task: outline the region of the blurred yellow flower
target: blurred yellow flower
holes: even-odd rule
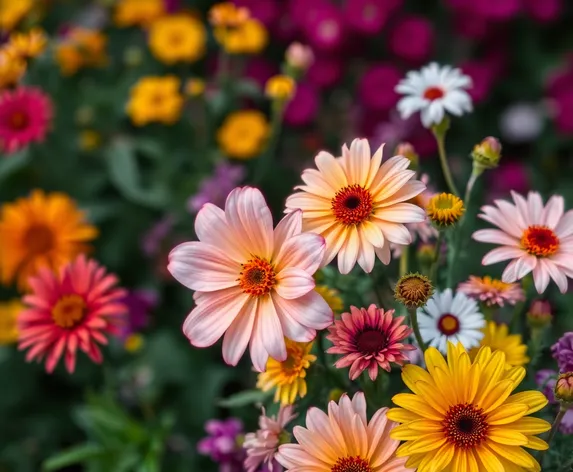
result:
[[[26,33],[14,33],[10,36],[9,41],[6,45],[5,48],[6,53],[12,57],[17,58],[28,59],[37,57],[45,51],[47,44],[47,37],[44,31],[39,28],[35,28]]]
[[[92,151],[96,149],[100,146],[101,142],[101,135],[97,131],[88,129],[80,132],[79,137],[79,146],[81,150],[86,151]]]
[[[106,47],[107,39],[104,34],[98,31],[78,27],[71,30],[67,35],[64,41],[56,47],[56,58],[61,70],[64,75],[73,75],[80,69],[84,67],[100,67],[107,63]]]
[[[209,19],[212,25],[230,28],[234,28],[242,24],[250,18],[250,13],[247,7],[237,7],[233,2],[224,2],[214,5],[209,12]]]
[[[222,26],[215,28],[214,33],[216,39],[226,52],[230,54],[258,54],[265,48],[268,42],[268,32],[262,23],[255,19],[251,18],[235,28],[229,28]]]
[[[0,50],[0,89],[15,85],[22,77],[26,70],[26,63],[23,59],[10,56],[4,50]]]
[[[231,158],[244,159],[248,159],[256,156],[261,153],[269,135],[270,128],[267,120],[265,116],[262,112],[255,110],[244,110],[232,113],[227,117],[218,131],[217,136],[218,143],[224,153]]]
[[[124,343],[124,347],[126,351],[132,354],[139,352],[143,348],[144,344],[144,339],[142,335],[138,333],[133,333],[128,336]]]
[[[203,94],[205,90],[206,86],[205,82],[201,79],[197,78],[191,78],[186,81],[185,87],[185,94],[190,97],[195,97]]]
[[[483,329],[484,335],[479,346],[471,349],[469,353],[472,360],[476,357],[480,348],[487,345],[493,351],[499,350],[504,352],[507,368],[515,366],[522,366],[527,364],[531,360],[527,355],[527,345],[523,343],[521,334],[510,334],[507,324],[498,324],[493,321],[489,321]]]
[[[151,25],[149,36],[149,46],[152,53],[157,59],[166,64],[170,65],[179,62],[185,62],[192,63],[202,58],[205,53],[206,49],[207,34],[204,25],[198,20],[191,16],[183,14],[178,14],[161,17]]]
[[[335,314],[340,314],[344,308],[344,304],[339,292],[335,289],[331,288],[326,285],[315,285],[315,291],[319,293],[324,299]]]
[[[31,11],[34,6],[34,0],[0,0],[0,31],[7,32],[5,31],[10,31]]]
[[[285,75],[275,75],[269,79],[266,83],[265,88],[265,93],[269,98],[280,101],[286,101],[290,99],[293,95],[296,88],[296,83],[292,78]]]
[[[143,126],[152,122],[157,122],[167,124],[173,124],[179,120],[184,102],[183,97],[180,92],[180,80],[174,76],[156,77],[150,76],[141,78],[132,88],[130,92],[130,98],[126,110],[132,121],[137,126]]]
[[[116,26],[122,28],[122,27],[137,26],[145,27],[149,26],[152,22],[166,13],[164,4],[164,0],[119,0],[116,5],[113,18]]]
[[[18,299],[0,303],[0,345],[5,344],[11,344],[17,342],[18,338],[17,317],[24,308],[23,304]]]

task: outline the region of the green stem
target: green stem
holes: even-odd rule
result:
[[[559,410],[552,425],[551,429],[546,440],[547,444],[550,445],[558,429],[565,414],[568,409],[561,405]],[[543,462],[547,449],[541,452],[539,460],[540,465],[543,467]]]
[[[443,174],[451,193],[459,197],[459,193],[453,179],[449,166],[445,149],[445,132],[439,132],[434,130],[434,134],[438,147],[439,156]]]
[[[271,127],[271,132],[267,148],[265,152],[261,158],[253,180],[254,184],[259,184],[263,181],[271,166],[274,156],[276,152],[282,128],[282,121],[285,103],[276,101],[273,104],[273,111]]]
[[[438,287],[438,279],[437,281],[438,274],[438,270],[440,255],[444,232],[439,230],[437,240],[435,245],[434,254],[434,259],[433,259],[430,271],[430,279],[434,285],[434,287]]]
[[[417,308],[407,308],[410,316],[410,321],[415,337],[420,349],[424,352],[427,348],[422,338],[419,327],[417,317]]]
[[[408,273],[409,259],[409,246],[404,246],[400,258],[399,276],[401,277],[407,274]]]

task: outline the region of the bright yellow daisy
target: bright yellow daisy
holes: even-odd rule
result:
[[[39,28],[35,28],[26,33],[13,33],[10,37],[8,42],[5,47],[5,51],[11,56],[15,58],[29,59],[34,58],[42,54],[46,49],[48,40],[44,31]]]
[[[108,62],[108,57],[106,52],[107,38],[102,32],[96,30],[80,27],[74,27],[67,34],[64,40],[57,46],[55,51],[56,59],[60,67],[62,74],[67,76],[72,75],[82,68],[95,68],[104,66]]]
[[[287,353],[286,361],[281,362],[269,357],[265,372],[259,374],[257,383],[257,387],[264,391],[268,391],[275,387],[275,391],[274,402],[280,402],[282,406],[293,404],[298,397],[302,398],[307,394],[306,371],[312,362],[316,361],[316,356],[310,354],[312,347],[312,343],[299,343],[285,338]]]
[[[217,141],[223,152],[229,157],[239,159],[249,159],[259,155],[262,151],[267,141],[270,131],[270,127],[264,114],[257,110],[242,110],[230,114],[224,121],[217,133]]]
[[[26,16],[34,9],[34,0],[0,0],[0,31],[5,32],[10,31]]]
[[[257,54],[263,51],[269,40],[269,35],[264,25],[258,19],[250,18],[233,28],[229,28],[224,26],[214,28],[214,35],[216,40],[228,54]]]
[[[197,61],[203,57],[206,51],[207,33],[203,23],[195,18],[185,14],[175,14],[161,17],[152,23],[149,34],[149,47],[153,55],[160,61],[168,65],[170,65],[180,62],[192,63]]]
[[[181,115],[184,102],[184,98],[180,92],[180,79],[174,76],[157,77],[153,76],[148,76],[140,79],[132,88],[126,110],[132,121],[137,126],[142,126],[154,122],[170,125],[178,121]]]
[[[28,198],[21,198],[12,203],[5,203],[0,210],[0,282],[6,285],[16,281],[19,289],[25,291],[28,287],[28,278],[36,273],[40,267],[47,266],[55,270],[76,257],[78,254],[86,252],[90,247],[87,243],[97,237],[97,229],[86,221],[84,213],[79,210],[75,202],[64,193],[54,193],[46,194],[40,190],[34,190]]]
[[[144,27],[148,26],[155,20],[165,14],[165,9],[164,0],[119,0],[115,8],[113,20],[117,27],[139,26]]]
[[[12,86],[19,82],[25,73],[26,69],[26,62],[21,58],[14,57],[10,55],[4,50],[0,50],[0,89]]]
[[[12,344],[18,341],[17,317],[24,308],[23,304],[18,299],[0,303],[0,345],[5,344]]]
[[[528,363],[530,359],[527,355],[527,345],[523,343],[521,334],[509,334],[508,326],[505,324],[498,324],[490,320],[483,330],[485,334],[481,341],[480,346],[472,349],[469,356],[474,359],[479,351],[479,347],[486,346],[490,347],[492,351],[499,350],[504,352],[508,366],[522,366]]]
[[[461,344],[448,343],[447,362],[437,349],[429,348],[425,353],[427,370],[413,364],[403,367],[402,380],[413,393],[403,393],[395,395],[392,401],[401,408],[393,408],[387,413],[388,418],[401,424],[391,432],[391,438],[405,441],[397,450],[397,457],[409,457],[406,467],[417,468],[417,472],[476,472],[495,471],[499,472],[540,471],[540,465],[532,455],[524,449],[543,450],[548,448],[547,443],[536,436],[549,430],[551,425],[544,420],[528,416],[544,407],[549,402],[540,391],[528,391],[512,394],[525,376],[525,369],[521,367],[506,368],[505,354],[501,351],[492,352],[489,347],[481,347],[473,363]]]

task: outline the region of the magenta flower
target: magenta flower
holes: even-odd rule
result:
[[[323,54],[316,56],[314,61],[307,73],[307,77],[309,81],[322,88],[325,87],[330,87],[338,83],[342,77],[344,64],[339,56],[324,56]]]
[[[363,34],[370,35],[375,35],[381,32],[391,14],[403,4],[403,0],[387,0],[382,2],[378,0],[350,0],[345,3],[344,16],[345,20],[351,28]]]
[[[400,96],[394,90],[396,86],[402,78],[403,74],[398,68],[390,64],[376,64],[367,69],[363,75],[358,85],[360,101],[365,108],[376,111],[386,111],[395,107]]]
[[[301,126],[306,125],[313,121],[318,113],[319,105],[319,97],[318,93],[313,86],[308,83],[302,82],[297,84],[297,85],[294,97],[290,100],[286,107],[284,115],[285,124],[286,123],[293,126]]]
[[[222,421],[218,420],[208,420],[204,427],[209,436],[199,441],[197,449],[200,454],[209,456],[212,460],[220,465],[220,471],[231,472],[243,472],[243,461],[245,456],[245,452],[240,443],[243,436],[243,423],[238,419],[234,418],[230,418]]]
[[[389,49],[398,57],[414,63],[421,63],[429,59],[434,48],[435,36],[431,22],[423,17],[413,15],[409,15],[397,20],[391,32],[389,40]]]
[[[187,203],[187,208],[190,213],[197,213],[205,203],[212,203],[218,206],[222,206],[228,195],[235,187],[241,183],[246,174],[244,167],[240,165],[234,165],[227,162],[219,162],[216,166],[212,175],[204,179],[200,184],[198,192],[190,198]]]
[[[344,30],[343,17],[340,11],[330,3],[319,4],[319,8],[312,10],[313,15],[307,15],[302,26],[305,34],[310,44],[315,48],[322,51],[330,52],[338,50],[342,46],[344,35]]]
[[[541,1],[537,0],[523,0],[523,5],[528,15],[539,23],[549,23],[559,19],[563,10],[563,0],[545,0]]]
[[[500,21],[506,21],[511,19],[518,14],[521,8],[521,0],[480,0],[472,2],[475,13],[489,19]]]

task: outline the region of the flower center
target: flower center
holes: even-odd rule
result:
[[[453,443],[456,447],[465,449],[474,447],[480,444],[486,437],[488,429],[488,425],[486,421],[486,417],[481,408],[477,408],[471,404],[467,403],[463,403],[451,407],[447,413],[442,423],[445,433],[450,443]]]
[[[64,328],[72,328],[75,326],[84,318],[86,305],[83,298],[75,294],[70,295],[65,295],[60,298],[52,309],[52,317],[57,326]]]
[[[28,253],[34,255],[44,254],[53,248],[55,242],[52,230],[44,225],[41,224],[37,225],[32,225],[26,232],[23,239],[24,244]]]
[[[460,331],[460,326],[458,318],[452,314],[446,313],[439,318],[438,323],[438,329],[444,334],[448,336],[455,334]]]
[[[243,292],[255,296],[259,296],[268,294],[276,283],[275,271],[273,267],[269,262],[262,258],[256,256],[244,264],[241,265],[242,269],[238,280]]]
[[[385,348],[387,344],[387,339],[385,335],[378,330],[371,329],[363,331],[357,336],[356,343],[358,350],[362,352],[362,353],[375,354]]]
[[[331,472],[372,472],[372,469],[367,461],[358,456],[353,457],[339,458],[335,465],[331,468]]]
[[[12,129],[17,130],[21,130],[26,128],[29,122],[28,116],[25,112],[17,111],[11,115],[9,122]]]
[[[355,184],[346,187],[338,191],[331,202],[331,207],[334,213],[335,218],[340,222],[346,225],[356,225],[367,219],[371,215],[373,208],[373,204],[372,197],[369,191],[359,185]]]
[[[524,232],[521,239],[521,245],[528,253],[537,257],[544,257],[554,255],[559,248],[560,241],[554,231],[545,226],[534,225],[527,228]]]
[[[302,348],[294,344],[290,345],[287,345],[287,357],[285,361],[281,362],[281,370],[283,374],[288,377],[298,377],[301,371],[303,371],[305,367],[305,354]]]
[[[431,101],[441,98],[445,95],[443,90],[442,88],[433,86],[434,87],[428,87],[424,92],[423,97]]]

